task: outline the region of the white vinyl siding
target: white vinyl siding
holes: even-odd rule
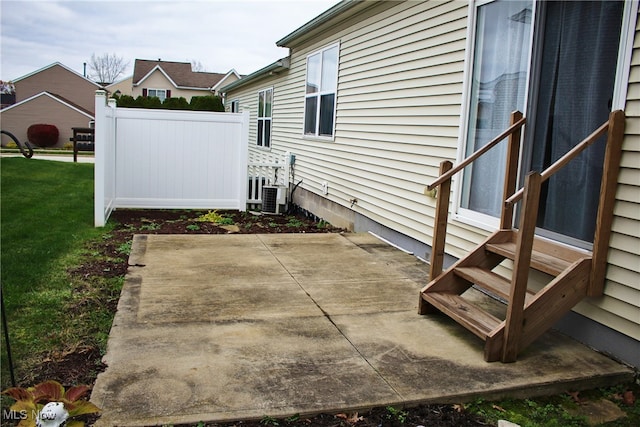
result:
[[[636,23],[636,27],[625,110],[626,117],[622,159],[618,182],[617,200],[614,211],[613,233],[610,242],[610,248],[608,256],[609,263],[606,274],[605,297],[595,301],[586,301],[577,307],[575,311],[588,316],[608,326],[640,341],[640,128],[640,16]]]
[[[435,211],[435,200],[423,195],[424,186],[436,180],[441,160],[456,161],[462,110],[462,99],[467,37],[468,3],[463,1],[441,1],[372,3],[354,19],[339,23],[311,42],[295,46],[291,51],[290,69],[230,92],[229,96],[239,98],[243,106],[251,111],[251,124],[255,123],[256,100],[255,91],[270,84],[279,99],[273,107],[274,126],[272,130],[273,152],[296,154],[295,181],[304,189],[322,195],[322,181],[328,182],[329,193],[324,197],[347,208],[354,197],[358,200],[353,210],[385,226],[430,245]],[[604,298],[586,300],[575,310],[628,336],[640,339],[640,213],[640,80],[640,32],[636,37],[627,104],[627,125],[610,257]],[[331,141],[303,138],[306,67],[307,56],[335,43],[340,44],[335,132],[335,139]],[[446,249],[447,254],[460,258],[486,237],[488,231],[450,219]],[[255,141],[255,125],[250,131],[250,140]]]

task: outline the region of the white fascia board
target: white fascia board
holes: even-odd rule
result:
[[[220,87],[224,87],[222,83],[231,75],[235,75],[238,80],[240,79],[240,75],[237,73],[235,69],[231,69],[218,83],[210,88],[210,90],[214,91],[218,89]]]
[[[67,107],[80,113],[91,119],[95,119],[93,116],[85,112],[70,104],[50,93],[43,91],[24,100],[20,102],[7,107],[1,110],[5,112],[22,105],[42,96],[47,96],[55,101],[64,105]]]
[[[159,70],[169,81],[175,88],[180,88],[162,68],[160,65],[156,65],[153,69],[148,72],[144,77],[137,82],[133,82],[133,86],[139,86],[157,70]]]
[[[57,65],[85,80],[91,83],[98,88],[102,88],[102,86],[80,74],[74,70],[71,69],[63,64],[59,62],[55,62],[37,70],[20,77],[11,82],[15,83],[37,74],[50,68]]]

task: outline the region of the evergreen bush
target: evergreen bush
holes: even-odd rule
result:
[[[225,110],[221,97],[215,95],[197,96],[193,96],[190,103],[183,97],[177,97],[167,98],[162,102],[158,97],[148,97],[138,96],[135,100],[132,96],[126,95],[114,95],[113,97],[116,101],[118,107],[158,109],[181,110],[211,111],[218,112],[224,112]]]
[[[193,96],[191,100],[190,104],[193,110],[202,111],[212,111],[223,112],[225,111],[224,106],[220,97],[212,95],[205,96]]]
[[[135,107],[136,105],[136,101],[132,96],[126,95],[121,95],[119,96],[114,96],[114,99],[116,99],[117,105],[119,107]]]
[[[191,110],[190,105],[186,98],[182,97],[177,98],[173,97],[172,98],[168,98],[164,100],[163,104],[163,108],[174,110]]]

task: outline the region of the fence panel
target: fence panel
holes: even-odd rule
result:
[[[248,113],[243,114],[116,108],[105,108],[113,112],[114,120],[109,122],[107,110],[101,115],[96,108],[96,177],[101,176],[100,195],[96,178],[96,204],[99,198],[105,200],[101,210],[105,215],[105,222],[110,210],[105,206],[110,202],[111,208],[167,208],[246,209],[247,185]],[[109,151],[111,137],[114,141],[113,152]],[[109,201],[106,194],[112,192],[114,197]],[[102,142],[104,150],[97,150]]]
[[[97,91],[95,101],[95,136],[94,134],[95,148],[94,187],[94,222],[95,226],[104,226],[110,214],[115,207],[116,194],[115,191],[115,153],[116,149],[115,144],[115,102],[111,101],[107,104],[106,92],[102,91]]]
[[[248,177],[248,191],[247,204],[252,205],[260,205],[262,202],[262,187],[267,186],[277,185],[288,188],[289,182],[290,165],[288,161],[289,157],[288,153],[282,154],[263,150],[252,146],[249,150]]]

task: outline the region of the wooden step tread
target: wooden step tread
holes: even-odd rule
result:
[[[590,255],[583,253],[564,248],[562,250],[564,256],[560,257],[556,254],[538,250],[534,248],[531,255],[531,267],[539,271],[556,276],[563,272],[577,260]],[[515,258],[516,246],[516,242],[506,242],[502,243],[489,243],[485,246],[487,250],[513,260]]]
[[[459,295],[442,292],[427,292],[421,294],[423,300],[432,305],[439,310],[450,317],[480,338],[486,340],[489,334],[500,325],[501,321],[497,318],[478,307],[472,304]]]
[[[478,267],[457,267],[453,270],[455,274],[474,284],[505,301],[508,302],[510,298],[510,292],[511,284],[509,280],[491,271]],[[527,290],[527,294],[525,298],[525,302],[529,302],[535,294],[531,291]]]

